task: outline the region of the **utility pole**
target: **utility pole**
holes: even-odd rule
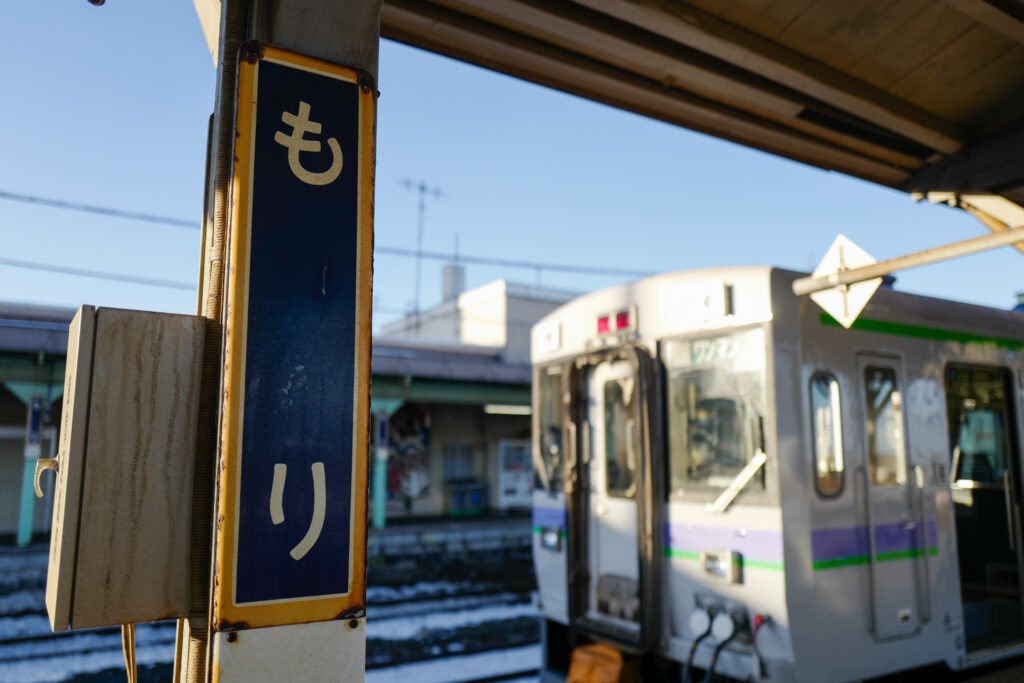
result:
[[[415,306],[414,311],[415,330],[419,331],[421,322],[420,317],[421,266],[422,256],[422,247],[425,201],[425,196],[429,193],[436,198],[440,198],[443,194],[440,187],[428,187],[425,181],[421,179],[418,184],[408,178],[400,182],[407,190],[415,190],[419,193],[418,202],[418,214],[416,260]]]

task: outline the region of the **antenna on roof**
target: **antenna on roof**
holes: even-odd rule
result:
[[[422,178],[417,184],[409,178],[399,181],[406,189],[419,191],[418,208],[418,222],[416,256],[415,312],[415,330],[420,330],[420,289],[421,275],[422,245],[424,218],[425,196],[428,192],[438,199],[443,195],[441,188],[437,187],[428,187]]]

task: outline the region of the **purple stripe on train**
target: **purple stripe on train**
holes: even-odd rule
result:
[[[811,537],[812,560],[816,562],[821,561],[842,559],[857,556],[868,556],[870,549],[866,526],[812,530]]]
[[[561,529],[566,529],[566,510],[563,508],[551,508],[534,506],[532,510],[532,525],[535,527],[551,527]]]
[[[674,523],[666,523],[666,541],[669,549],[699,551],[711,547],[727,548],[738,552],[748,559],[769,562],[783,562],[783,550],[782,535],[780,531],[721,527],[702,526]]]
[[[814,530],[811,535],[812,557],[814,562],[828,561],[870,555],[870,546],[866,526]],[[876,553],[904,552],[924,548],[920,525],[910,530],[905,529],[903,523],[889,523],[875,526]],[[926,525],[928,536],[928,547],[937,547],[937,530],[934,520],[929,520]]]

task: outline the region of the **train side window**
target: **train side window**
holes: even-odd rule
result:
[[[886,367],[867,366],[864,372],[865,386],[869,468],[872,481],[875,485],[903,485],[906,480],[906,471],[902,424],[902,401],[894,369]]]
[[[534,456],[535,488],[545,488],[552,491],[560,490],[562,485],[563,457],[563,427],[564,415],[562,398],[563,394],[563,373],[560,365],[540,369],[536,378],[537,384],[537,406],[535,406],[535,445]]]
[[[836,496],[842,491],[844,474],[844,461],[842,435],[839,385],[835,377],[828,373],[817,373],[811,378],[810,387],[812,418],[811,422],[815,472],[815,484],[819,495],[826,497]]]

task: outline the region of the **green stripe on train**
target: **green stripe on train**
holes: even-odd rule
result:
[[[812,565],[814,571],[818,571],[868,564],[869,560],[869,555],[858,555],[827,560],[814,561]],[[895,561],[914,558],[923,556],[924,552],[920,549],[902,551],[896,551],[877,554],[877,561],[882,562]],[[928,556],[938,556],[938,547],[931,547],[928,552]]]
[[[545,527],[537,526],[532,526],[532,532],[537,534],[542,533]],[[559,529],[559,535],[563,538],[567,538],[567,531],[564,529]]]
[[[888,553],[878,553],[876,558],[880,561],[891,561],[921,557],[925,554],[922,549],[913,549],[913,550],[886,552]],[[928,552],[929,556],[934,556],[938,555],[938,547],[931,547]]]
[[[762,569],[776,571],[784,571],[784,562],[764,561],[760,560],[743,558],[741,561],[743,567],[757,568]]]
[[[868,563],[868,555],[858,555],[854,556],[826,560],[814,561],[812,565],[814,571],[824,570],[859,565]]]
[[[859,318],[852,324],[851,329],[868,332],[873,332],[945,342],[970,343],[992,346],[1003,349],[1019,351],[1024,349],[1024,341],[941,329],[923,326],[864,318]],[[837,327],[842,327],[840,323],[827,313],[821,311],[820,320],[822,325]]]
[[[667,557],[674,558],[692,560],[700,560],[700,552],[696,551],[685,550],[669,548],[665,548],[665,554]]]
[[[819,571],[868,564],[869,560],[868,554],[852,556],[827,560],[814,561],[812,566],[814,571]],[[895,561],[923,556],[924,552],[919,549],[914,550],[898,551],[877,554],[877,561],[882,562]],[[745,567],[777,571],[784,571],[784,562],[765,561],[753,559],[741,558],[740,562]],[[700,561],[701,552],[696,551],[667,548],[665,552],[666,557]],[[938,556],[938,547],[931,547],[927,553],[931,556]]]

